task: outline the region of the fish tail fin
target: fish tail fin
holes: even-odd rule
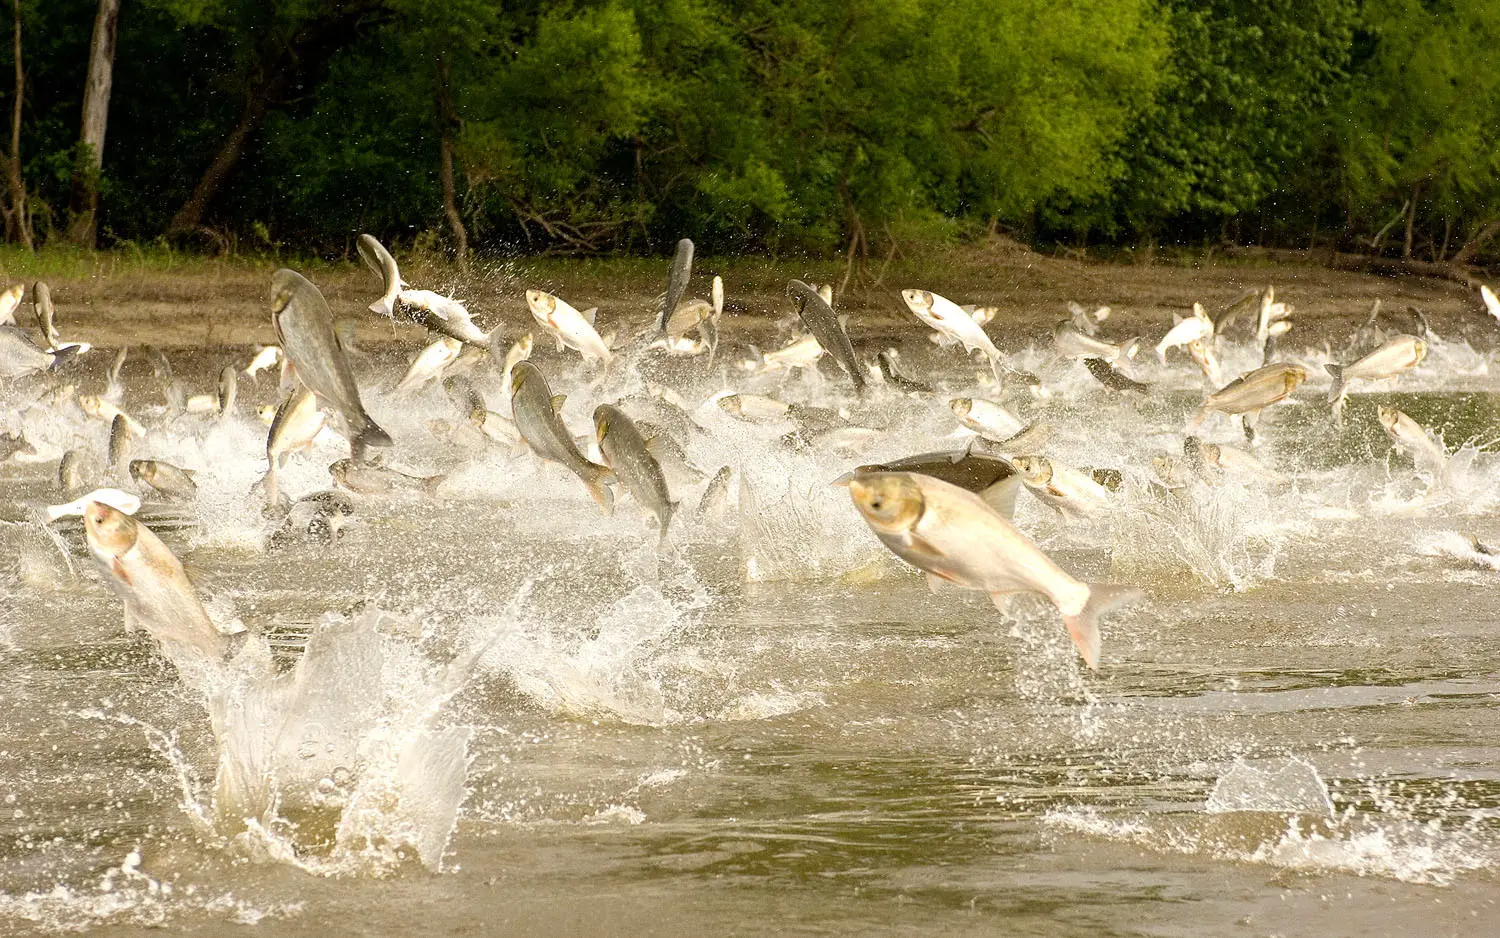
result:
[[[680,505],[680,501],[669,501],[666,505],[660,520],[660,525],[659,538],[661,543],[666,543],[670,524],[672,518],[675,514]]]
[[[992,372],[997,388],[1003,389],[1005,386],[1003,375],[1003,364],[999,355],[989,355],[989,359]]]
[[[1329,375],[1334,379],[1328,395],[1328,401],[1335,404],[1344,395],[1347,385],[1343,374],[1344,368],[1340,365],[1329,363],[1324,366]]]
[[[1144,594],[1137,588],[1107,584],[1089,584],[1089,596],[1082,610],[1076,615],[1062,617],[1070,636],[1090,669],[1098,670],[1101,650],[1101,638],[1098,623],[1107,613],[1142,598]]]
[[[1126,359],[1133,360],[1136,356],[1144,343],[1143,337],[1137,336],[1129,339],[1119,345],[1120,355]]]
[[[613,494],[607,483],[614,479],[614,472],[606,467],[591,463],[581,474],[590,494],[599,505],[606,515],[612,515],[614,503]]]
[[[384,296],[369,304],[367,308],[373,313],[390,318],[394,317],[394,297]]]
[[[73,360],[82,350],[82,346],[74,344],[55,349],[52,353],[52,361],[49,366],[49,370],[55,370]]]
[[[361,454],[370,447],[390,447],[395,444],[389,434],[376,424],[373,420],[369,420],[363,428],[355,436],[352,442],[352,449],[355,454]]]
[[[430,496],[435,496],[447,478],[446,474],[436,474],[422,479],[420,486],[424,493]]]

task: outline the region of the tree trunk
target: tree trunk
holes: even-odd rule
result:
[[[456,256],[461,265],[466,263],[468,250],[467,233],[456,203],[456,191],[454,171],[454,136],[460,125],[451,97],[451,71],[447,59],[439,52],[436,65],[437,88],[436,93],[437,116],[441,129],[440,154],[440,178],[444,213],[454,236]]]
[[[67,239],[80,246],[92,249],[96,244],[99,188],[112,82],[112,70],[117,38],[120,0],[100,0],[92,40],[84,96],[79,144],[73,174]]]
[[[20,0],[13,0],[15,87],[12,114],[11,141],[8,163],[8,185],[10,200],[11,231],[28,251],[35,249],[27,210],[27,195],[21,172],[20,143],[24,92],[24,73],[22,55],[22,20]]]
[[[1419,182],[1414,189],[1409,211],[1406,220],[1402,258],[1405,262],[1411,260],[1413,251],[1413,241],[1414,223],[1421,186]]]
[[[381,0],[354,0],[334,7],[325,17],[308,22],[288,40],[276,46],[270,54],[261,53],[259,67],[247,80],[245,103],[239,119],[189,197],[178,210],[168,227],[168,233],[179,233],[199,228],[205,211],[220,186],[229,176],[246,149],[249,140],[271,109],[281,104],[287,92],[299,80],[325,63],[354,40],[365,16],[381,10]]]
[[[1451,260],[1456,264],[1468,264],[1479,248],[1500,233],[1500,220],[1492,220],[1483,225],[1478,233],[1456,251]]]

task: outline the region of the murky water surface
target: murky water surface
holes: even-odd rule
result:
[[[250,490],[264,470],[264,428],[252,411],[274,400],[273,380],[245,381],[236,417],[168,416],[144,359],[127,362],[128,404],[152,429],[133,451],[200,470],[197,503],[142,509],[187,564],[216,619],[238,619],[265,639],[281,678],[226,675],[206,690],[190,688],[141,633],[129,634],[75,527],[59,525],[68,554],[24,520],[31,505],[57,500],[50,475],[65,448],[101,465],[108,428],[24,385],[6,390],[0,414],[42,452],[0,474],[6,573],[0,619],[0,931],[221,932],[233,922],[263,934],[680,934],[1495,935],[1500,924],[1500,564],[1461,535],[1500,545],[1500,389],[1493,356],[1438,339],[1418,372],[1359,391],[1335,427],[1318,376],[1264,420],[1258,456],[1275,475],[1163,490],[1150,457],[1181,451],[1182,430],[1201,392],[1189,362],[1136,367],[1151,396],[1119,396],[1044,349],[1016,351],[1011,364],[1041,376],[1047,397],[1016,387],[1007,403],[1020,417],[1053,425],[1053,459],[1124,473],[1108,514],[1070,525],[1023,492],[1016,523],[1080,577],[1139,584],[1151,598],[1108,620],[1101,672],[1084,672],[1050,606],[1026,600],[1002,615],[981,595],[937,592],[884,553],[832,478],[858,464],[962,445],[946,399],[991,394],[957,352],[933,348],[912,329],[902,362],[915,374],[946,377],[941,394],[908,396],[880,387],[855,400],[835,373],[747,376],[731,363],[711,379],[697,362],[623,368],[602,379],[537,346],[570,425],[581,435],[600,401],[661,421],[642,373],[680,390],[702,429],[674,433],[701,477],[678,473],[672,490],[683,500],[667,550],[628,498],[607,519],[561,468],[447,435],[460,414],[437,386],[408,397],[390,393],[402,363],[380,356],[357,363],[370,409],[399,442],[395,460],[418,474],[446,473],[437,501],[418,494],[362,497],[341,539],[265,548],[271,530]],[[782,444],[791,423],[737,423],[708,399],[731,385],[843,410],[848,422],[882,431],[846,450]],[[1443,436],[1452,455],[1441,479],[1394,451],[1373,417],[1376,403],[1393,403]],[[328,487],[325,468],[348,449],[337,437],[293,461],[283,482],[294,496]],[[248,361],[248,349],[178,355],[180,378],[202,392],[223,363]],[[707,478],[725,464],[736,471],[725,510],[696,511]],[[105,352],[69,377],[82,391],[102,391]],[[475,377],[495,413],[510,413],[497,374]],[[1234,443],[1240,430],[1214,416],[1204,437]],[[1257,363],[1241,348],[1226,363],[1233,374]],[[1320,377],[1326,353],[1295,353]]]

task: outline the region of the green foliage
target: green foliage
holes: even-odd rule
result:
[[[1455,246],[1500,215],[1500,71],[1486,66],[1500,40],[1500,0],[1006,0],[517,0],[140,0],[123,8],[102,188],[105,238],[148,242],[160,236],[268,77],[286,70],[292,79],[253,126],[244,153],[208,206],[205,223],[246,243],[296,244],[342,254],[361,229],[399,242],[443,231],[438,143],[446,132],[456,140],[458,203],[472,240],[487,251],[657,252],[689,233],[705,251],[872,252],[889,243],[1003,226],[1036,239],[1209,239],[1244,232],[1297,241],[1316,229],[1348,243],[1377,231],[1414,195],[1417,225],[1436,255],[1451,234]],[[44,220],[63,211],[74,161],[83,75],[96,0],[26,3],[29,85],[23,143],[26,177]],[[444,121],[438,102],[446,93],[458,121]]]

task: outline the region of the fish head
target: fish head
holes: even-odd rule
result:
[[[731,394],[719,399],[717,403],[719,407],[727,413],[736,416],[743,416],[743,404],[738,394]]]
[[[968,417],[973,409],[973,400],[969,398],[958,398],[950,401],[950,408],[954,415],[960,419]]]
[[[1012,456],[1009,461],[1024,478],[1034,484],[1046,484],[1051,480],[1054,469],[1046,457],[1035,455]]]
[[[594,412],[593,419],[598,440],[602,444],[609,431],[615,410],[608,405],[599,405]]]
[[[932,294],[928,291],[916,289],[907,289],[902,291],[903,299],[911,311],[918,314],[931,314],[932,306]]]
[[[129,461],[128,468],[131,478],[138,482],[144,481],[148,483],[155,474],[155,464],[148,460],[137,459]]]
[[[1428,350],[1428,345],[1426,341],[1417,337],[1412,343],[1413,351],[1414,364],[1419,363],[1424,360]]]
[[[513,397],[519,392],[535,370],[534,366],[524,362],[518,362],[512,371],[511,378],[511,393]]]
[[[341,484],[345,482],[353,465],[353,459],[341,459],[329,465],[328,470],[330,477],[337,483]]]
[[[77,401],[80,408],[88,416],[97,418],[101,417],[103,410],[101,398],[97,395],[79,395]]]
[[[1294,366],[1288,366],[1284,373],[1285,386],[1287,393],[1290,393],[1306,380],[1308,376],[1306,369],[1300,366],[1292,365]]]
[[[535,317],[543,319],[550,316],[555,310],[557,305],[556,297],[543,291],[532,289],[527,289],[526,296],[528,307]]]
[[[121,558],[134,547],[139,535],[139,524],[134,518],[111,506],[98,501],[90,501],[84,508],[85,538],[91,550],[102,557]]]
[[[1380,424],[1389,432],[1394,430],[1401,416],[1401,412],[1396,408],[1383,405],[1377,405],[1377,414]]]
[[[857,472],[848,484],[851,499],[866,521],[877,532],[895,534],[909,531],[917,525],[925,511],[925,501],[920,486],[910,474],[881,472],[869,473]]]

